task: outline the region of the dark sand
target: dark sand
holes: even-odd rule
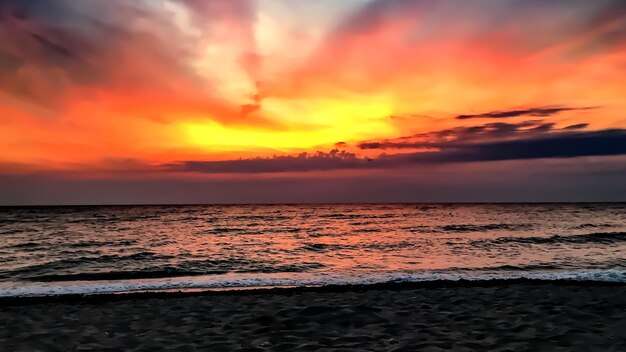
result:
[[[33,300],[0,300],[0,351],[71,351],[75,350],[122,351],[126,350],[153,351],[159,350],[180,351],[437,351],[445,350],[464,351],[484,350],[495,351],[626,351],[626,286],[538,283],[465,285],[451,284],[427,285],[395,285],[349,288],[328,288],[313,290],[289,290],[266,292],[199,294],[135,295]]]

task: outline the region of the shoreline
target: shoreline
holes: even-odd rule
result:
[[[48,303],[61,303],[81,301],[83,303],[99,303],[146,299],[170,299],[196,297],[286,295],[306,293],[338,293],[372,291],[389,290],[398,291],[420,289],[447,288],[480,288],[518,286],[526,287],[549,285],[553,286],[598,287],[621,287],[626,288],[626,282],[570,280],[566,279],[542,279],[514,278],[516,279],[456,280],[440,280],[405,282],[387,282],[367,284],[324,285],[275,287],[277,286],[205,288],[173,289],[165,290],[146,290],[81,294],[38,295],[34,296],[10,296],[0,297],[0,307],[18,305],[24,305]]]

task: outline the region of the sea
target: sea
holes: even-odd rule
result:
[[[528,279],[626,282],[626,203],[573,204],[390,204],[121,206],[0,207],[0,297],[204,290],[239,290],[264,288],[455,280]]]

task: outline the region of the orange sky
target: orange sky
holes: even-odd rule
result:
[[[223,161],[332,151],[336,146],[359,159],[365,157],[378,160],[379,155],[441,150],[442,141],[451,139],[439,132],[503,123],[516,126],[515,135],[502,135],[505,125],[486,127],[486,131],[497,129],[497,141],[524,138],[530,128],[546,128],[546,136],[561,135],[564,127],[579,125],[576,133],[626,128],[626,8],[621,1],[499,1],[401,1],[395,0],[303,1],[242,0],[224,1],[163,0],[130,2],[118,0],[81,3],[67,0],[31,3],[9,0],[0,5],[0,170],[5,173],[59,170],[98,172],[105,170],[163,169],[180,163]],[[402,140],[422,143],[411,147],[361,148],[362,143]],[[482,131],[467,143],[491,141]],[[458,115],[482,115],[460,120]]]

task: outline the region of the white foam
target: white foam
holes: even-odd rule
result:
[[[179,290],[218,289],[243,289],[277,287],[297,287],[335,285],[368,284],[391,282],[422,282],[442,280],[484,280],[499,279],[508,280],[512,279],[565,280],[605,282],[626,282],[626,270],[618,269],[611,269],[599,270],[562,271],[506,272],[469,272],[465,271],[447,272],[435,271],[413,272],[397,272],[377,273],[369,275],[345,275],[316,273],[296,274],[291,273],[259,274],[230,274],[205,276],[131,280],[74,281],[68,282],[40,283],[22,283],[8,282],[0,283],[0,297],[59,296],[57,295],[127,293],[141,291],[145,292]]]

